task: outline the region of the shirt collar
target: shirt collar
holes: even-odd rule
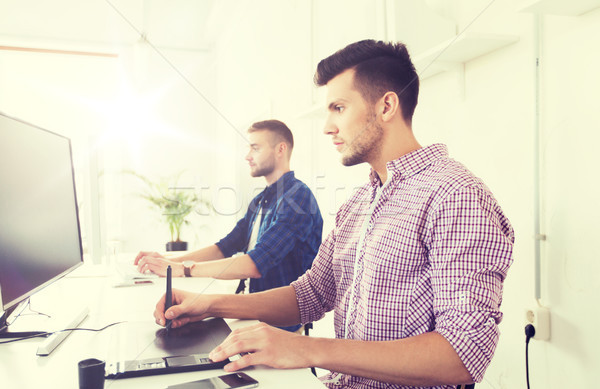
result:
[[[277,188],[284,189],[287,183],[295,178],[295,175],[293,171],[288,171],[280,177],[277,181],[270,185],[265,188],[262,193],[264,199],[273,195],[277,193]]]
[[[407,178],[421,171],[438,159],[448,157],[447,145],[442,144],[433,144],[423,148],[421,148],[404,155],[398,159],[387,162],[386,167],[388,175],[388,180],[396,180],[400,178]],[[372,168],[369,177],[372,186],[380,186],[382,183],[377,172]]]

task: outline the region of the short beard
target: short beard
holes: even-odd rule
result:
[[[262,167],[257,170],[249,172],[252,177],[261,177],[266,176],[270,174],[274,171],[275,167],[275,166],[274,162],[270,164]]]
[[[381,149],[381,145],[383,134],[383,128],[376,123],[376,117],[373,113],[373,115],[362,130],[348,146],[349,150],[353,153],[342,157],[342,164],[345,166],[353,166],[368,161],[374,154],[378,154]]]

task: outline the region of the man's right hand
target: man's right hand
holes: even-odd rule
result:
[[[173,305],[165,312],[165,295],[157,302],[154,314],[156,323],[164,327],[167,319],[172,320],[171,328],[177,328],[185,325],[188,323],[203,320],[211,315],[207,313],[208,307],[208,303],[210,296],[203,295],[176,289],[172,290]]]
[[[134,265],[138,265],[139,261],[144,257],[161,258],[165,258],[164,256],[156,252],[155,252],[142,251],[138,253],[134,261]]]

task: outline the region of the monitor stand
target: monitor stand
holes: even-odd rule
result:
[[[19,307],[29,302],[26,300],[18,304],[3,312],[2,316],[0,316],[0,338],[4,339],[11,338],[20,338],[42,336],[47,336],[45,331],[9,331],[8,320],[12,313]]]
[[[68,336],[73,332],[71,331],[61,331],[52,333],[52,331],[57,331],[61,329],[76,328],[87,317],[89,310],[88,306],[78,307],[70,307],[67,311],[63,310],[50,320],[53,325],[51,330],[47,319],[42,323],[34,321],[33,328],[38,327],[48,328],[48,331],[9,331],[6,323],[14,310],[14,307],[5,312],[0,322],[2,326],[0,332],[0,338],[16,338],[43,337],[47,338],[38,346],[37,353],[38,356],[47,356]],[[23,302],[16,307],[28,303]],[[13,322],[18,319],[18,316],[13,319]],[[29,326],[22,329],[29,329]],[[18,323],[21,325],[24,323]]]

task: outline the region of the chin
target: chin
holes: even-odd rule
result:
[[[342,157],[341,162],[344,166],[352,166],[357,165],[364,162],[359,156],[353,155],[355,156],[350,156]]]
[[[262,169],[255,169],[250,171],[250,175],[253,177],[261,177],[265,175],[265,171]]]

